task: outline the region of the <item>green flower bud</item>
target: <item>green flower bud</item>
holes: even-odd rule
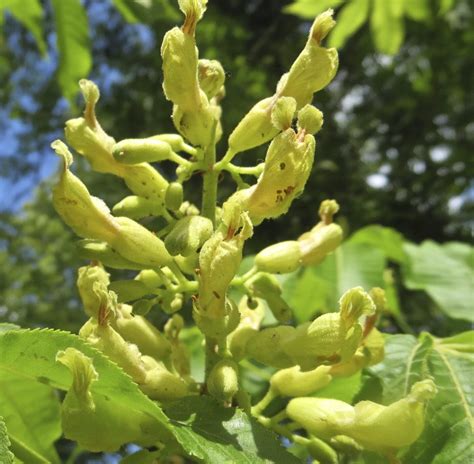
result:
[[[164,360],[168,359],[171,353],[171,346],[169,342],[161,332],[152,324],[142,316],[133,314],[131,306],[122,304],[118,306],[117,315],[112,324],[115,330],[128,342],[136,345],[142,354],[150,356],[160,360]]]
[[[172,256],[178,255],[188,256],[199,249],[209,238],[212,234],[213,230],[212,220],[199,216],[187,216],[180,219],[174,226],[172,230],[167,236],[164,243],[167,249]]]
[[[211,370],[207,383],[207,387],[210,394],[215,398],[226,403],[230,403],[237,392],[239,388],[238,385],[238,367],[236,363],[229,359],[225,359],[218,362]]]
[[[312,134],[319,132],[323,124],[323,114],[320,110],[313,106],[307,103],[298,113],[298,132],[303,130],[307,133]]]
[[[277,98],[273,97],[269,97],[262,100],[252,107],[250,111],[243,117],[231,134],[228,141],[229,150],[234,153],[242,152],[261,145],[267,142],[277,135],[279,131],[272,123],[271,114]]]
[[[109,289],[117,294],[117,301],[120,303],[136,300],[150,293],[150,291],[146,285],[141,282],[137,280],[118,280],[110,283]]]
[[[109,212],[108,208],[102,200],[91,196],[85,185],[76,176],[70,172],[69,168],[73,161],[71,154],[63,142],[57,140],[50,145],[55,150],[56,154],[62,158],[63,166],[59,181],[53,189],[53,204],[56,210],[66,224],[78,235],[84,238],[91,238],[110,242],[118,232],[118,226]]]
[[[201,312],[200,320],[208,319],[218,321],[225,312],[226,292],[231,281],[238,271],[242,257],[242,251],[244,243],[253,233],[253,229],[247,214],[241,212],[241,207],[235,203],[225,202],[222,223],[210,238],[204,243],[199,256],[199,273],[200,277],[198,298],[195,302],[195,312]]]
[[[93,365],[92,360],[79,351],[73,348],[68,348],[64,351],[58,352],[56,360],[68,368],[72,375],[72,384],[66,394],[61,406],[61,415],[62,429],[65,437],[78,443],[80,447],[95,452],[115,452],[123,445],[130,442],[137,443],[143,446],[151,446],[160,439],[160,427],[157,427],[155,418],[116,402],[111,403],[103,394],[93,393],[94,383],[98,380],[99,376]]]
[[[322,221],[326,224],[331,223],[333,217],[340,209],[339,205],[336,200],[326,199],[321,202],[319,210],[319,214]]]
[[[177,27],[175,27],[169,31],[164,36],[161,48],[161,55],[163,60],[162,67],[164,77],[163,88],[166,98],[185,111],[196,110],[201,104],[201,97],[198,82],[198,57],[194,34],[189,34]]]
[[[314,458],[316,463],[327,464],[339,464],[339,459],[336,451],[324,441],[319,439],[315,437],[310,437],[310,441],[306,444],[306,448],[310,455]]]
[[[82,79],[79,83],[86,105],[83,118],[72,119],[66,122],[65,133],[67,142],[79,153],[88,159],[93,169],[98,172],[109,173],[120,175],[120,167],[113,158],[110,150],[116,141],[105,133],[97,120],[95,112],[95,107],[100,97],[100,93],[98,88],[94,82],[84,79]]]
[[[269,308],[276,319],[280,322],[289,322],[293,316],[290,308],[286,302],[281,296],[282,290],[281,286],[277,278],[271,274],[259,273],[246,284],[255,297],[264,299],[267,303]]]
[[[156,162],[169,159],[173,152],[169,144],[160,140],[148,139],[125,139],[114,145],[112,151],[114,158],[118,161],[124,164],[138,164],[144,162]]]
[[[82,301],[86,314],[90,317],[97,318],[100,308],[104,303],[103,293],[107,293],[107,288],[110,282],[108,273],[104,270],[102,266],[96,265],[92,265],[79,268],[78,273],[77,285],[80,297]]]
[[[165,196],[165,202],[166,208],[173,211],[178,211],[183,201],[183,185],[177,182],[171,182],[168,187]]]
[[[300,238],[298,241],[300,245],[301,255],[301,261],[303,265],[312,265],[319,264],[327,255],[335,250],[339,246],[342,241],[343,235],[342,228],[338,225],[333,223],[319,228],[316,231],[304,234],[303,239]]]
[[[296,100],[291,97],[280,97],[276,102],[272,111],[271,115],[271,119],[272,123],[277,129],[282,130],[286,130],[291,128],[293,120],[296,110]]]
[[[342,433],[340,424],[347,423],[353,423],[355,419],[355,413],[354,409],[351,405],[339,400],[307,397],[293,398],[287,405],[286,410],[288,417],[299,424],[310,433],[322,439],[327,439]]]
[[[207,336],[221,341],[226,336],[237,328],[240,321],[240,314],[237,305],[229,298],[225,297],[225,300],[222,306],[216,304],[211,306],[212,311],[207,311],[200,306],[199,301],[194,301],[193,308],[193,317],[199,329]],[[215,317],[215,314],[218,310],[219,317]]]
[[[425,405],[427,401],[435,396],[437,391],[436,387],[432,380],[425,380],[414,384],[408,396],[388,406],[384,406],[368,401],[363,401],[355,405],[355,421],[344,428],[344,434],[353,438],[365,448],[370,450],[379,451],[390,449],[396,449],[407,446],[416,441],[423,431],[425,419]]]
[[[225,82],[225,72],[220,62],[216,60],[200,59],[198,62],[198,73],[199,85],[206,95],[209,100],[210,100],[218,94]]]
[[[263,329],[247,341],[246,350],[248,356],[266,365],[278,368],[285,368],[293,366],[295,364],[283,348],[283,344],[294,337],[296,328],[289,326],[277,326],[279,327]]]
[[[84,239],[77,242],[76,245],[78,249],[78,253],[81,258],[100,262],[108,267],[117,269],[140,270],[147,266],[145,265],[135,263],[124,258],[120,255],[111,247],[107,243],[95,240]]]
[[[275,137],[269,146],[265,160],[265,165],[263,173],[259,178],[257,184],[249,189],[249,195],[246,203],[246,207],[252,220],[260,221],[264,219],[277,217],[287,212],[294,198],[302,192],[311,171],[315,149],[315,141],[313,136],[308,134],[302,139],[290,128]]]
[[[136,345],[129,343],[113,328],[106,321],[105,324],[100,324],[96,320],[90,319],[80,330],[79,335],[95,348],[102,352],[118,365],[138,383],[144,381],[146,374],[145,367],[141,359],[141,354]]]
[[[122,165],[124,169],[121,175],[129,189],[136,195],[156,202],[161,207],[168,187],[168,183],[164,177],[155,169],[150,164],[145,163],[134,165]]]
[[[331,366],[320,366],[313,370],[305,372],[301,372],[300,366],[295,366],[287,369],[280,370],[271,377],[270,382],[271,388],[274,393],[283,396],[287,396],[296,397],[308,395],[313,393],[329,384],[332,379],[330,374]]]
[[[187,201],[184,201],[179,209],[179,213],[186,216],[199,215],[200,213],[199,209],[193,204]]]
[[[216,106],[210,105],[204,93],[202,92],[198,103],[195,109],[184,109],[178,105],[174,105],[172,117],[176,129],[193,145],[205,148],[216,138],[215,133],[219,116],[219,112]]]
[[[338,66],[338,57],[337,50],[333,48],[329,49],[320,46],[322,41],[328,33],[334,27],[335,23],[332,17],[333,10],[329,9],[316,18],[311,29],[308,40],[305,47],[291,67],[289,72],[285,75],[281,79],[277,89],[277,94],[281,96],[292,96],[297,102],[298,109],[311,102],[314,93],[327,86],[335,76]]]
[[[239,361],[243,359],[246,355],[246,346],[249,340],[256,334],[265,315],[265,309],[259,300],[256,300],[258,306],[254,309],[250,309],[248,306],[249,302],[247,297],[243,297],[238,307],[240,314],[240,321],[235,330],[228,335],[227,340],[229,350],[234,360]]]
[[[151,137],[149,139],[162,141],[167,143],[171,147],[172,151],[176,152],[183,151],[188,153],[192,155],[196,155],[196,150],[191,146],[185,143],[183,138],[180,134],[175,134],[169,133],[171,134],[161,134]]]
[[[162,297],[159,302],[161,304],[161,308],[165,313],[169,314],[173,314],[181,309],[183,305],[183,295],[180,293],[176,293],[172,291],[170,292],[166,292]]]
[[[289,273],[298,269],[301,264],[301,254],[299,241],[285,241],[283,242],[279,242],[264,249],[257,254],[255,258],[255,264],[258,270],[271,273]]]
[[[147,269],[148,270],[143,270],[135,277],[135,281],[136,280],[143,283],[147,287],[150,292],[153,292],[156,288],[162,286],[163,282],[161,277],[156,271]]]
[[[140,384],[140,389],[152,399],[161,402],[167,402],[179,399],[192,394],[189,384],[180,377],[172,373],[161,363],[156,362],[153,358],[144,356],[144,361],[147,366],[147,372],[145,381]]]
[[[112,209],[113,213],[118,216],[124,216],[133,219],[141,219],[150,216],[160,216],[164,211],[164,204],[161,202],[157,202],[154,198],[153,200],[138,196],[127,196],[115,205]]]
[[[172,259],[162,241],[155,235],[147,229],[131,219],[124,217],[114,218],[121,231],[108,243],[113,247],[123,256],[128,259],[154,267],[159,267],[170,263]]]

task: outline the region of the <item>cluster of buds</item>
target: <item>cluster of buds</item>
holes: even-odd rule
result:
[[[228,138],[228,150],[220,161],[216,161],[215,146],[222,135],[220,102],[224,96],[225,73],[219,61],[199,59],[194,32],[206,9],[206,0],[178,0],[185,22],[164,35],[162,50],[165,97],[173,103],[172,118],[178,133],[153,135],[143,139],[129,138],[117,141],[103,130],[95,114],[100,92],[94,83],[82,79],[80,86],[85,102],[84,116],[66,122],[66,142],[98,172],[121,177],[131,193],[109,209],[102,200],[91,195],[82,181],[71,170],[73,156],[66,145],[58,140],[51,145],[62,160],[59,179],[53,191],[53,204],[64,221],[81,239],[78,244],[80,255],[91,263],[79,269],[77,285],[88,318],[78,334],[123,369],[146,395],[161,403],[206,392],[225,405],[239,405],[268,425],[261,414],[275,396],[293,397],[285,411],[286,416],[307,430],[309,451],[317,438],[328,440],[343,434],[367,449],[388,450],[409,443],[409,438],[390,441],[386,438],[392,420],[413,418],[422,429],[422,404],[435,390],[429,383],[417,384],[407,398],[386,408],[374,404],[347,405],[309,397],[336,378],[351,375],[384,359],[384,339],[374,326],[385,304],[382,290],[373,288],[369,294],[359,287],[348,290],[341,298],[338,312],[324,314],[310,322],[294,327],[292,310],[285,300],[277,274],[295,272],[302,267],[317,265],[342,242],[342,228],[332,221],[340,206],[333,199],[321,202],[318,224],[298,238],[271,245],[256,255],[251,271],[238,276],[245,244],[262,221],[283,215],[302,192],[313,166],[317,133],[323,125],[323,114],[311,104],[314,93],[328,85],[336,73],[338,62],[337,50],[322,47],[322,41],[334,25],[331,9],[316,18],[303,51],[278,84],[274,95],[257,103],[243,118]],[[58,354],[58,361],[70,368],[74,381],[63,403],[63,424],[66,435],[94,451],[111,451],[127,441],[149,445],[149,436],[130,426],[109,434],[110,441],[96,441],[104,425],[96,412],[109,406],[95,401],[90,393],[98,374],[87,356],[72,348]],[[266,398],[253,407],[242,386],[239,363],[247,357],[275,369]],[[205,383],[200,384],[191,377],[189,356],[179,334],[191,316],[205,339],[206,361]],[[236,154],[270,141],[264,163],[250,168],[231,164]],[[203,196],[201,209],[184,198],[183,183],[198,172],[203,174]],[[216,196],[218,173],[229,171],[239,187],[218,209]],[[164,327],[156,327],[146,317],[153,308],[159,308],[168,317]],[[134,278],[111,281],[106,268],[135,272]],[[175,177],[167,180],[160,172],[160,163],[176,163]],[[373,442],[364,437],[364,429],[381,428]],[[258,177],[252,186],[242,181],[241,174]],[[279,325],[263,326],[270,312]],[[340,420],[337,410],[348,411],[349,423]],[[139,418],[142,430],[152,430],[144,417]],[[164,224],[159,230],[150,230],[147,225]],[[82,420],[90,426],[79,427]]]

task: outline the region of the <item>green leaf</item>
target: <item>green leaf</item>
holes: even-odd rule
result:
[[[200,461],[210,463],[245,463],[254,464],[270,462],[274,463],[289,464],[300,462],[283,448],[276,435],[264,428],[253,419],[248,417],[242,410],[220,407],[211,397],[200,397],[198,398],[186,398],[165,408],[166,414],[171,418],[175,428],[175,435],[186,453],[196,458]]]
[[[394,229],[378,225],[370,225],[355,232],[350,238],[350,243],[364,243],[380,249],[382,250],[387,258],[394,262],[401,263],[406,259],[405,252],[403,248],[404,243],[404,239],[402,235]]]
[[[428,0],[404,0],[404,9],[406,16],[416,21],[422,21],[427,20],[430,16],[430,5]]]
[[[374,3],[371,16],[371,27],[373,39],[377,50],[383,53],[390,55],[397,53],[404,39],[404,24],[401,15],[398,15],[398,11],[394,9],[394,5],[401,3],[384,0],[373,0]]]
[[[7,429],[3,417],[0,416],[0,463],[5,464],[13,464],[14,460],[14,456],[10,449],[10,441],[7,433]]]
[[[60,461],[53,444],[61,435],[59,401],[53,389],[34,380],[26,379],[22,376],[11,372],[5,373],[0,374],[0,410],[7,426],[13,449],[17,457],[28,462],[42,462],[59,463]],[[35,461],[32,461],[32,456],[35,456]],[[25,456],[29,457],[26,461]]]
[[[337,399],[351,404],[354,398],[360,390],[362,383],[362,375],[360,371],[349,377],[336,377],[325,387],[317,392],[314,396],[322,398],[328,398]]]
[[[329,37],[329,45],[336,48],[343,47],[349,37],[353,35],[364,23],[368,17],[369,7],[369,0],[353,0],[345,5],[337,16],[336,19],[336,26],[331,33]]]
[[[43,330],[17,330],[0,334],[0,376],[21,376],[24,380],[37,381],[62,390],[68,390],[71,384],[72,377],[68,369],[60,363],[56,363],[56,355],[58,351],[64,350],[69,347],[77,349],[93,360],[93,364],[99,375],[99,379],[92,384],[91,391],[93,396],[98,395],[106,401],[115,402],[127,407],[134,411],[141,412],[155,419],[160,429],[160,440],[165,441],[171,439],[170,426],[168,420],[156,403],[143,394],[128,375],[101,353],[86,343],[79,337],[63,331]]]
[[[404,248],[408,258],[402,269],[405,286],[411,289],[426,291],[443,312],[451,318],[474,321],[473,301],[474,267],[474,261],[467,256],[472,256],[473,247],[469,247],[470,253],[464,248],[458,248],[450,244],[447,248],[432,241],[426,241],[418,246],[407,242]]]
[[[42,55],[46,55],[46,44],[43,35],[43,9],[39,0],[3,0],[0,7],[0,11],[4,9],[8,10],[11,14],[31,32],[37,44],[39,50]]]
[[[87,77],[91,68],[92,62],[90,46],[88,24],[86,13],[79,0],[52,0],[56,30],[59,58],[58,81],[64,96],[72,103],[75,96],[79,90],[78,83],[79,80]]]
[[[474,377],[474,332],[470,332],[446,339],[437,339],[426,333],[421,335],[419,339],[409,335],[395,335],[387,338],[385,361],[369,370],[378,377],[383,385],[383,403],[388,404],[405,396],[415,382],[429,377],[433,379],[438,389],[438,395],[428,404],[425,428],[421,437],[403,454],[402,463],[407,464],[411,463],[424,464],[462,464],[474,461],[474,447],[472,441],[472,436],[474,429],[474,394],[471,381]]]
[[[329,8],[333,8],[338,6],[345,2],[342,0],[318,0],[317,2],[313,0],[298,0],[293,3],[285,7],[283,10],[285,13],[289,13],[306,19],[313,19],[319,14]]]
[[[0,333],[5,332],[11,330],[19,330],[21,327],[15,324],[9,323],[0,323]]]
[[[345,291],[356,286],[361,286],[368,290],[373,287],[384,287],[383,274],[385,266],[385,258],[382,251],[363,243],[354,243],[350,241],[345,243],[318,265],[305,268],[285,278],[283,285],[284,292],[283,296],[293,310],[297,322],[303,322],[311,319],[313,315],[319,312],[332,312],[338,309],[337,302]]]
[[[138,19],[130,5],[130,2],[126,0],[113,0],[113,3],[127,22],[131,23],[135,23],[139,22],[139,19]]]

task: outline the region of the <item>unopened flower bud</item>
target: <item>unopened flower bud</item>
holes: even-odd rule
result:
[[[298,124],[297,126],[299,131],[303,130],[307,133],[312,134],[319,132],[323,124],[323,114],[320,110],[313,106],[308,104],[298,111]]]
[[[303,239],[299,239],[301,254],[301,261],[303,265],[314,265],[320,263],[327,255],[335,250],[339,246],[342,241],[343,235],[342,228],[338,225],[333,223],[326,226],[320,227],[316,231],[304,234]]]
[[[217,399],[229,403],[238,391],[238,367],[236,363],[229,359],[225,359],[218,362],[211,371],[207,383],[207,387],[210,394]]]
[[[165,205],[167,209],[174,211],[178,211],[183,201],[183,185],[177,182],[173,182],[169,184],[169,185],[166,191],[165,198]]]
[[[338,65],[338,57],[337,50],[333,48],[329,49],[321,47],[321,42],[336,23],[332,18],[333,10],[327,10],[316,18],[311,29],[308,40],[305,47],[291,67],[289,72],[282,77],[277,89],[277,94],[281,96],[292,96],[297,102],[298,109],[311,102],[314,93],[327,86],[334,77],[336,73]]]
[[[282,396],[287,396],[296,397],[309,395],[324,387],[329,384],[332,379],[330,372],[331,366],[320,366],[313,370],[302,372],[300,366],[296,366],[285,369],[279,371],[272,376],[270,380],[270,384],[273,392]]]
[[[59,181],[53,189],[53,204],[57,212],[68,226],[72,228],[75,233],[81,237],[102,240],[109,242],[118,233],[118,226],[113,218],[110,214],[108,208],[102,200],[91,196],[85,185],[75,175],[70,172],[69,168],[73,160],[71,154],[63,142],[56,140],[51,146],[62,159],[63,163],[63,167]]]
[[[272,123],[271,114],[277,98],[273,97],[268,97],[255,104],[248,113],[244,116],[230,135],[228,142],[230,151],[236,153],[244,151],[261,145],[267,142],[277,135],[279,131]]]
[[[333,217],[339,210],[339,205],[336,200],[330,199],[326,199],[321,202],[319,210],[319,215],[321,220],[324,224],[328,224],[332,223]]]
[[[124,180],[126,185],[134,194],[156,202],[159,205],[163,204],[165,194],[168,187],[168,183],[164,177],[154,168],[150,164],[145,163],[134,165],[123,165],[124,168],[121,176]]]
[[[115,329],[127,342],[135,344],[142,354],[150,356],[160,360],[165,360],[170,356],[171,350],[171,345],[162,333],[152,324],[142,316],[133,314],[131,306],[123,304],[118,306],[117,315],[112,324]]]
[[[139,270],[144,269],[145,265],[133,262],[123,257],[109,245],[105,242],[95,240],[85,239],[77,242],[76,244],[80,258],[101,262],[107,267],[118,269]]]
[[[209,99],[210,100],[218,94],[224,84],[225,78],[225,72],[220,62],[216,60],[200,59],[198,62],[198,73],[199,85]]]
[[[301,264],[301,252],[299,242],[295,241],[286,241],[282,242],[279,242],[264,249],[257,254],[255,258],[255,264],[260,271],[272,273],[289,273],[298,269]]]
[[[259,300],[255,300],[257,306],[253,309],[249,309],[249,302],[247,297],[243,297],[239,304],[238,308],[240,313],[240,321],[236,329],[229,334],[227,338],[229,349],[234,360],[239,361],[245,357],[246,353],[246,346],[248,341],[257,333],[265,314],[265,309],[263,305]]]
[[[147,286],[141,282],[137,280],[117,280],[110,283],[109,288],[111,290],[117,294],[118,300],[116,300],[120,303],[128,302],[136,300],[150,293],[150,292]]]
[[[104,298],[100,291],[98,291],[98,286],[104,291],[106,292],[110,282],[109,275],[101,265],[92,265],[79,268],[78,273],[77,286],[86,314],[97,319],[100,307],[104,302]]]
[[[148,290],[152,291],[161,286],[163,283],[162,277],[155,271],[150,269],[146,269],[141,271],[135,278],[135,280],[139,281],[146,285]]]
[[[147,372],[145,381],[140,384],[140,389],[152,399],[157,401],[164,402],[173,401],[192,394],[190,387],[190,385],[177,375],[172,373],[161,363],[157,362],[152,358],[144,356],[144,361],[147,366]]]
[[[168,133],[170,134],[160,134],[149,138],[151,139],[165,142],[170,145],[171,149],[175,152],[183,151],[192,155],[196,155],[196,150],[191,146],[185,143],[183,137],[178,134]]]
[[[295,333],[295,328],[290,326],[277,326],[279,327],[263,329],[252,337],[246,344],[246,351],[248,356],[266,365],[278,368],[285,368],[293,366],[295,364],[293,361],[283,349],[283,344],[294,337]]]
[[[172,230],[167,236],[165,240],[165,245],[169,253],[173,256],[177,255],[188,256],[199,249],[209,238],[212,234],[213,230],[212,220],[199,216],[187,216],[177,221]]]
[[[342,296],[339,301],[341,320],[347,325],[351,325],[357,321],[362,315],[371,315],[375,313],[376,307],[372,299],[367,292],[364,291],[362,287],[355,287],[345,292]]]
[[[118,161],[124,164],[138,164],[144,162],[157,162],[169,159],[173,152],[169,144],[160,140],[148,139],[125,139],[114,145],[112,151],[114,158]]]
[[[119,227],[120,232],[109,241],[110,245],[116,249],[121,255],[128,259],[154,267],[160,267],[169,263],[172,259],[165,247],[163,241],[143,226],[129,218],[123,217],[119,217],[114,219]]]
[[[277,129],[281,130],[285,130],[291,127],[296,110],[296,100],[291,97],[280,97],[276,102],[271,113],[271,119],[272,123]]]
[[[134,195],[132,196],[127,196],[115,205],[112,208],[113,213],[118,216],[124,216],[133,219],[141,219],[150,216],[160,216],[164,211],[164,204],[158,201]]]

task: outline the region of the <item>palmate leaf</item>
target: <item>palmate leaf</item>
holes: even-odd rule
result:
[[[165,408],[166,414],[170,417],[175,428],[175,436],[186,453],[195,458],[200,462],[213,463],[225,463],[254,464],[265,463],[288,464],[301,462],[283,448],[276,435],[264,428],[240,410],[219,406],[211,397],[198,397],[185,398]]]
[[[5,464],[12,464],[14,461],[14,456],[10,449],[11,444],[7,433],[7,429],[4,420],[0,415],[0,463]]]
[[[80,79],[86,78],[91,68],[92,62],[90,47],[88,24],[86,13],[79,0],[52,0],[56,30],[59,58],[58,81],[64,95],[71,103],[79,88],[77,84]]]
[[[468,245],[452,242],[443,246],[431,241],[425,241],[419,246],[407,242],[404,247],[407,259],[403,269],[404,284],[410,289],[425,290],[444,313],[453,318],[474,321],[473,303],[474,299],[474,248]]]
[[[415,382],[429,377],[433,379],[438,389],[438,395],[428,404],[425,428],[421,436],[402,456],[402,463],[433,464],[463,464],[474,461],[474,444],[472,440],[474,428],[474,390],[472,382],[474,375],[474,332],[467,332],[448,339],[437,339],[426,333],[421,335],[419,339],[409,335],[397,335],[388,337],[386,347],[386,356],[384,362],[370,369],[372,373],[378,377],[383,387],[383,403],[388,404],[405,396]]]
[[[122,407],[127,407],[132,411],[142,413],[156,421],[156,426],[159,430],[159,441],[165,441],[172,440],[171,428],[166,417],[156,403],[152,401],[142,393],[132,379],[116,365],[98,351],[90,346],[79,337],[66,332],[49,330],[15,330],[0,334],[0,376],[13,376],[20,377],[27,381],[43,383],[62,390],[68,390],[71,384],[72,378],[69,370],[63,365],[56,361],[56,353],[69,347],[77,349],[93,360],[94,367],[99,375],[99,379],[93,383],[91,390],[93,397],[100,397],[100,401],[116,402]]]
[[[8,429],[8,433],[16,456],[26,462],[30,461],[41,462],[59,463],[60,461],[53,444],[61,435],[61,430],[59,412],[59,400],[54,390],[50,387],[33,380],[26,379],[22,376],[10,373],[2,372],[0,376],[0,410]]]

